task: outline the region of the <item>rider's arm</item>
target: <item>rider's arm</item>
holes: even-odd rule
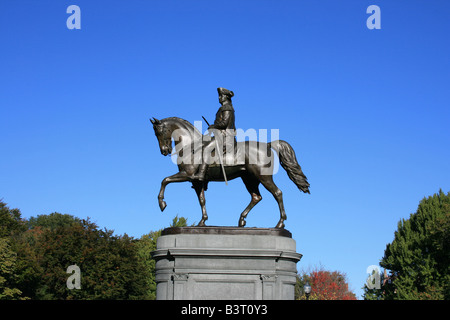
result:
[[[232,115],[231,112],[233,111],[223,111],[216,118],[214,123],[211,127],[215,128],[216,129],[226,129],[228,126],[230,119]]]

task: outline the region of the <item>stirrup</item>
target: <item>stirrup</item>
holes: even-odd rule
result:
[[[205,175],[204,175],[195,174],[191,176],[191,179],[201,181],[203,182],[205,179]]]

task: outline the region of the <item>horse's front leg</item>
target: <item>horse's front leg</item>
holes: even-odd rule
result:
[[[183,182],[188,181],[188,177],[186,173],[183,171],[168,177],[164,178],[161,183],[161,187],[160,191],[158,195],[158,201],[161,212],[162,210],[163,212],[167,205],[165,201],[164,200],[164,194],[166,186],[170,183],[175,182]]]

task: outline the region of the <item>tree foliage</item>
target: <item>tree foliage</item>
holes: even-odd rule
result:
[[[157,246],[157,240],[161,233],[162,229],[157,231],[152,231],[149,233],[142,236],[137,243],[137,254],[140,261],[143,265],[145,269],[147,274],[149,275],[146,280],[146,284],[147,290],[146,294],[149,299],[156,299],[156,293],[155,270],[155,260],[151,256],[152,251],[156,250]],[[173,220],[170,226],[173,227],[183,227],[187,226],[187,219],[183,217],[176,216]]]
[[[5,299],[19,299],[23,296],[21,290],[17,288],[17,255],[11,246],[11,241],[26,229],[24,222],[21,219],[20,211],[17,209],[11,209],[2,201],[0,201],[0,300]]]
[[[385,299],[450,299],[450,193],[445,194],[441,189],[437,194],[423,199],[419,204],[417,211],[410,215],[409,219],[403,219],[399,221],[397,230],[393,241],[386,246],[385,252],[380,264],[383,268],[390,270],[389,281],[383,288]]]
[[[113,231],[100,228],[88,219],[82,219],[66,214],[54,213],[32,217],[28,220],[22,219],[19,209],[10,209],[0,200],[0,299],[68,300],[81,299],[156,299],[155,262],[150,253],[155,250],[162,230],[152,231],[137,239],[125,235],[115,235]],[[309,281],[313,289],[310,299],[355,299],[355,295],[349,291],[345,274],[337,271],[333,272],[317,269],[309,274],[305,274],[298,278],[296,293],[298,300],[303,298],[301,289],[305,281]],[[77,265],[81,273],[81,289],[68,289],[67,280],[71,274],[67,273],[67,267]],[[187,227],[187,219],[177,216],[172,220],[171,227]]]
[[[115,235],[113,231],[100,228],[88,219],[81,219],[68,214],[54,213],[32,217],[27,220],[21,218],[20,210],[10,208],[0,200],[0,299],[68,300],[79,299],[106,299],[110,300],[127,299],[156,299],[155,262],[150,255],[156,248],[157,240],[162,230],[152,231],[138,239],[123,235]],[[67,281],[71,274],[67,272],[67,268],[74,265],[80,268],[81,290],[67,288]],[[176,227],[187,226],[187,219],[178,216],[173,219],[171,226]]]
[[[311,287],[311,291],[309,299],[314,300],[356,300],[356,295],[349,290],[346,274],[338,271],[328,271],[321,267],[316,267],[314,270],[307,273],[305,272],[297,277],[297,282],[295,290],[296,292],[296,299],[301,300],[307,299],[303,291],[303,287],[307,281]]]
[[[2,237],[0,240],[0,300],[9,299],[17,299],[21,297],[22,292],[14,286],[15,280],[15,268],[17,257],[14,251],[10,247],[8,239]]]
[[[7,204],[0,200],[0,238],[10,237],[22,232],[26,229],[26,223],[21,219],[21,215],[20,210],[16,209],[10,209]]]
[[[68,214],[62,214],[55,212],[48,215],[39,215],[36,217],[32,217],[26,221],[27,228],[31,229],[36,227],[47,228],[54,230],[58,227],[62,227],[69,226],[75,223],[80,223],[81,219]]]
[[[79,220],[74,219],[74,223],[47,227],[36,226],[32,229],[26,231],[16,244],[16,248],[19,255],[21,279],[18,284],[20,289],[31,299],[43,299],[47,300],[62,299],[147,299],[145,287],[146,274],[142,264],[138,262],[136,241],[127,235],[119,236],[114,235],[112,231],[106,229],[102,230],[88,220]],[[82,290],[71,290],[67,288],[66,281],[69,275],[66,271],[70,265],[78,265],[81,271],[81,280]]]

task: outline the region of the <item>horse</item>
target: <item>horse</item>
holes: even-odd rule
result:
[[[237,142],[236,150],[239,150],[242,161],[229,164],[222,162],[223,167],[218,163],[209,165],[204,182],[190,178],[197,170],[202,158],[202,149],[208,139],[208,135],[204,135],[188,121],[177,117],[169,117],[161,120],[154,118],[150,120],[158,140],[161,154],[165,156],[173,154],[172,141],[174,141],[175,153],[178,157],[177,161],[179,172],[163,179],[158,197],[159,208],[163,212],[167,205],[164,199],[165,188],[168,184],[176,182],[190,182],[197,195],[202,212],[202,217],[198,225],[200,227],[205,226],[205,222],[208,218],[206,208],[205,193],[209,181],[228,181],[240,177],[251,196],[251,201],[240,215],[238,225],[240,227],[244,227],[246,223],[245,219],[252,208],[261,201],[262,197],[259,190],[259,185],[262,184],[273,196],[278,203],[280,218],[275,228],[284,229],[284,222],[287,218],[284,207],[282,192],[273,181],[273,171],[274,157],[272,149],[277,152],[281,167],[287,172],[288,176],[301,191],[309,194],[309,184],[296,158],[294,150],[286,141],[276,140],[268,143],[252,141]]]

